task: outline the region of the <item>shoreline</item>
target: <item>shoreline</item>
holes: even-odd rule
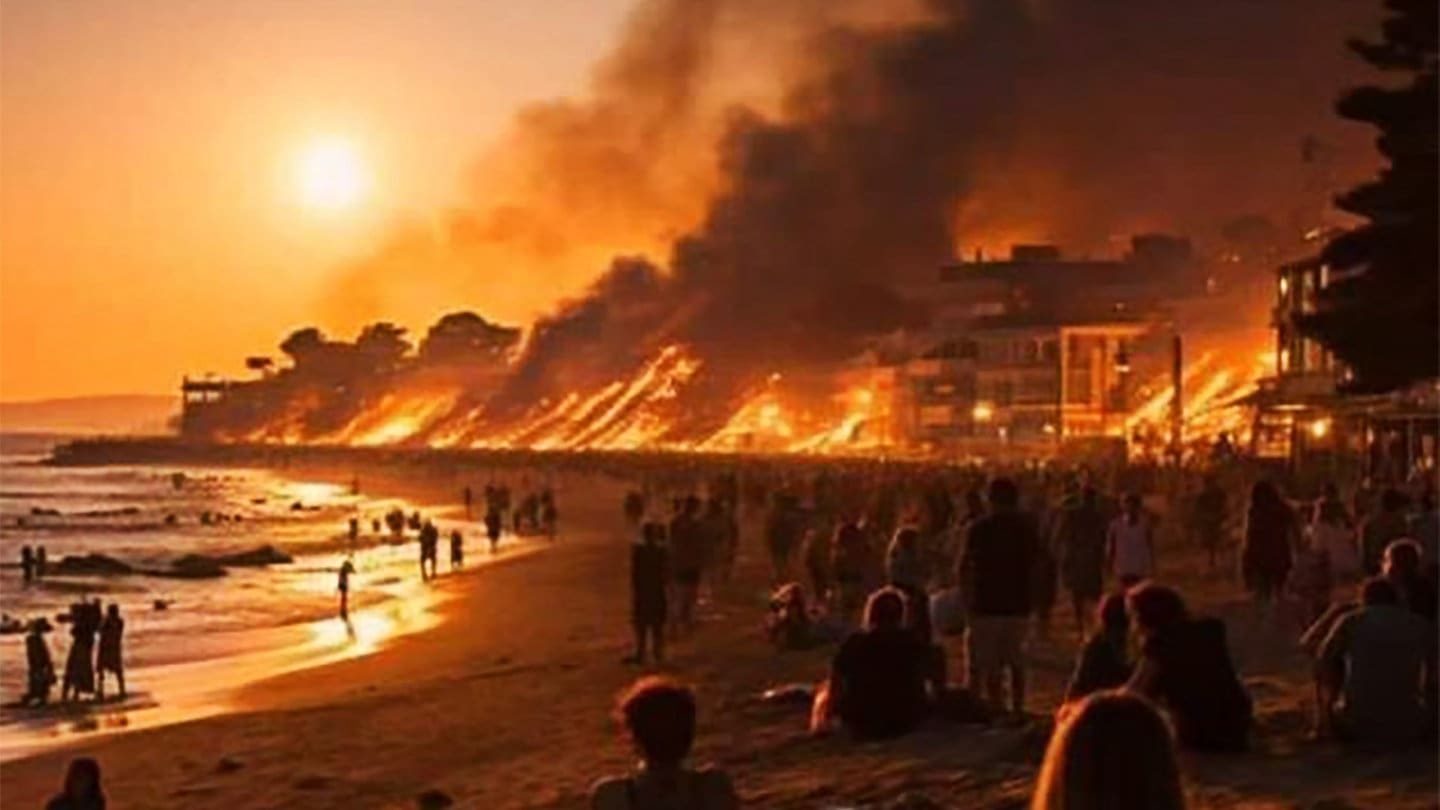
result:
[[[193,721],[249,709],[241,698],[255,686],[288,675],[376,654],[408,635],[430,631],[446,620],[444,604],[455,597],[454,579],[472,577],[496,565],[527,557],[545,548],[539,540],[508,535],[494,558],[474,547],[461,571],[444,570],[429,588],[411,579],[388,581],[372,589],[379,601],[352,610],[349,622],[330,616],[281,625],[226,631],[224,641],[230,651],[218,654],[127,669],[128,698],[60,704],[56,694],[44,709],[6,707],[7,717],[0,725],[0,764],[52,751],[61,751],[83,744],[86,740]],[[378,475],[383,484],[373,496],[381,500],[402,500],[433,515],[442,516],[462,508],[444,501],[431,487],[409,487]],[[294,471],[279,471],[298,483],[344,483],[329,475],[308,475]],[[363,551],[394,546],[384,538],[366,545]],[[336,549],[321,546],[309,555],[320,559]],[[63,666],[64,642],[57,657],[57,666]],[[403,545],[414,545],[412,536]]]

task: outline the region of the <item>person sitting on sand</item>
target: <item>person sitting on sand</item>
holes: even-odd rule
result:
[[[692,810],[731,810],[740,806],[731,778],[723,771],[708,768],[692,769],[683,765],[693,744],[696,722],[696,701],[690,689],[668,679],[648,676],[636,682],[621,698],[617,713],[618,719],[642,757],[641,767],[632,775],[603,779],[591,791],[591,807],[595,810],[642,810],[646,808],[688,808]]]
[[[1437,592],[1436,583],[1421,571],[1422,548],[1413,540],[1406,538],[1391,542],[1382,552],[1381,575],[1397,589],[1400,603],[1433,625],[1437,622]]]
[[[121,617],[118,605],[112,602],[100,627],[96,670],[97,680],[97,699],[104,699],[104,677],[107,672],[114,674],[118,685],[120,699],[126,698],[122,645],[124,629],[124,621]]]
[[[101,772],[97,761],[88,757],[80,757],[72,760],[67,770],[61,793],[52,798],[45,806],[46,810],[106,810],[106,801],[101,782]]]
[[[1102,599],[1097,610],[1099,629],[1087,640],[1078,657],[1076,668],[1066,689],[1064,702],[1068,704],[1101,690],[1119,688],[1128,681],[1132,673],[1128,658],[1129,616],[1126,610],[1124,594],[1112,592]]]
[[[1252,703],[1232,665],[1223,622],[1213,618],[1191,619],[1179,594],[1169,587],[1144,583],[1129,592],[1126,604],[1141,643],[1141,655],[1127,687],[1158,702],[1170,715],[1180,744],[1187,749],[1210,751],[1238,751],[1246,749],[1252,718]]]
[[[811,610],[804,587],[798,581],[782,585],[771,597],[770,612],[765,624],[766,637],[780,650],[806,650],[823,643],[839,640],[834,625],[827,623],[823,614]]]
[[[641,540],[631,548],[631,562],[632,626],[635,638],[635,652],[628,662],[643,665],[646,659],[647,642],[657,663],[663,661],[664,637],[667,614],[668,553],[664,545],[665,531],[661,523],[647,522],[641,528]]]
[[[1092,694],[1068,712],[1051,737],[1039,772],[1030,810],[1185,810],[1185,800],[1173,739],[1163,717],[1149,701],[1125,691],[1104,691]]]
[[[887,587],[872,594],[865,607],[864,628],[847,638],[833,659],[827,689],[828,709],[855,738],[863,740],[886,739],[901,736],[914,729],[926,715],[929,707],[927,683],[933,669],[930,651],[906,625],[906,598],[900,590]]]
[[[1392,582],[1374,577],[1361,585],[1361,607],[1340,617],[1319,648],[1316,672],[1317,734],[1363,743],[1403,745],[1417,741],[1424,729],[1425,718],[1434,714],[1427,710],[1422,673],[1435,667],[1436,639],[1431,625],[1399,603],[1399,595]]]
[[[32,621],[26,639],[26,652],[28,675],[28,690],[19,703],[23,706],[37,705],[42,706],[47,705],[52,687],[56,681],[54,665],[43,634],[51,628],[47,620],[42,618]]]

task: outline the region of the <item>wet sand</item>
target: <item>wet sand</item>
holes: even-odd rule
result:
[[[611,483],[569,484],[561,491],[562,537],[555,549],[439,581],[441,623],[369,655],[270,679],[240,691],[231,712],[191,722],[80,742],[75,747],[0,765],[5,806],[38,807],[57,784],[68,757],[83,753],[100,758],[114,808],[165,808],[200,805],[245,808],[413,807],[421,792],[441,790],[460,807],[582,807],[594,778],[627,768],[632,760],[608,716],[613,696],[637,674],[619,662],[628,650],[625,542],[618,514],[619,488]],[[764,567],[751,530],[736,583],[704,608],[698,640],[677,645],[666,670],[696,683],[702,710],[697,757],[730,769],[748,806],[789,807],[887,806],[921,796],[942,807],[1024,808],[1048,730],[1047,721],[987,729],[938,726],[891,744],[856,745],[840,737],[813,740],[804,733],[804,709],[761,704],[754,696],[768,686],[822,676],[829,651],[777,654],[757,632],[766,591]],[[1278,630],[1260,628],[1228,579],[1202,575],[1199,557],[1175,554],[1162,559],[1164,578],[1182,586],[1196,608],[1224,616],[1260,714],[1256,751],[1243,756],[1183,758],[1193,807],[1419,808],[1436,806],[1435,749],[1367,756],[1306,740],[1309,692],[1305,661]],[[1057,608],[1054,639],[1033,644],[1032,709],[1052,708],[1072,664],[1073,647],[1064,613]]]

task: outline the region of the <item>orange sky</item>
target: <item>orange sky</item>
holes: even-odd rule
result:
[[[314,320],[317,300],[343,260],[365,253],[397,218],[453,201],[468,164],[524,101],[565,94],[582,86],[588,68],[609,46],[631,0],[426,0],[245,0],[25,0],[0,4],[0,400],[106,393],[172,393],[182,372],[239,373],[244,355],[271,351],[288,330]],[[298,204],[295,157],[313,137],[348,137],[365,156],[373,177],[369,200],[354,211],[309,211]]]

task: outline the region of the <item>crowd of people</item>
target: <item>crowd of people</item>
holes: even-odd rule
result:
[[[889,739],[933,722],[985,722],[1027,715],[1027,642],[1051,632],[1050,615],[1060,593],[1067,593],[1080,646],[1035,799],[1035,807],[1073,806],[1059,796],[1092,787],[1118,799],[1092,806],[1183,807],[1174,749],[1235,753],[1252,748],[1255,708],[1232,654],[1225,621],[1193,612],[1180,591],[1164,582],[1164,556],[1187,542],[1203,553],[1210,578],[1233,582],[1251,596],[1257,626],[1303,644],[1314,660],[1315,736],[1353,744],[1407,746],[1434,738],[1437,703],[1437,509],[1431,488],[1359,488],[1348,502],[1327,482],[1313,499],[1292,499],[1266,478],[1182,471],[1165,480],[1122,471],[1103,480],[1092,472],[846,469],[837,464],[808,477],[787,472],[756,475],[675,475],[627,494],[622,511],[641,537],[631,555],[635,663],[661,659],[666,639],[695,634],[695,597],[703,582],[715,588],[730,576],[744,510],[764,546],[775,588],[763,632],[780,649],[807,649],[839,641],[828,673],[814,691],[811,730],[842,729],[856,739]],[[949,667],[942,636],[961,630],[960,667]],[[1151,762],[1150,780],[1131,777],[1131,760]],[[653,515],[666,494],[671,508],[668,523]],[[1164,509],[1147,508],[1147,493]]]

